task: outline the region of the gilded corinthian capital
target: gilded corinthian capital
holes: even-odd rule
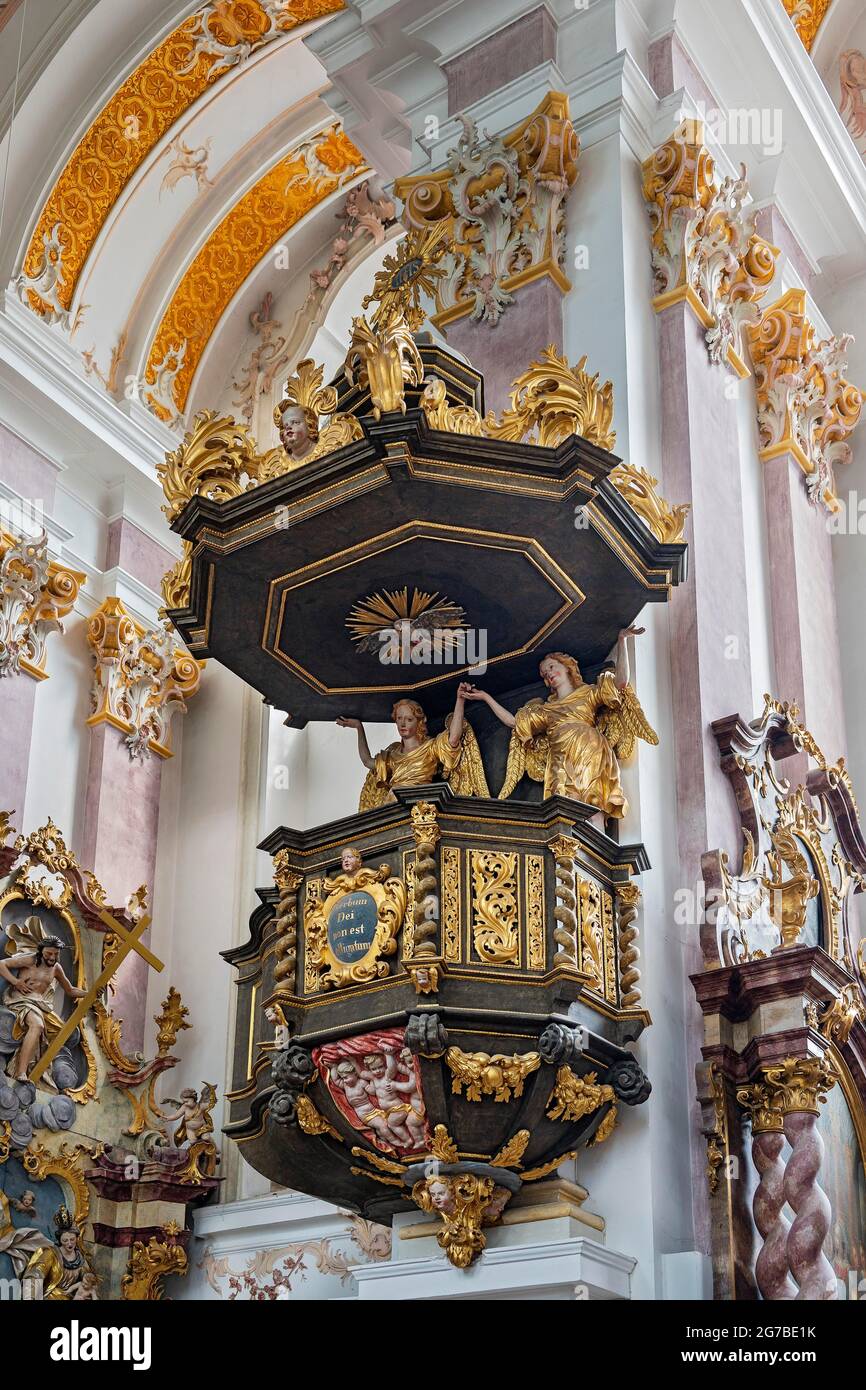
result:
[[[643,163],[643,190],[650,214],[655,297],[653,303],[657,313],[674,303],[687,302],[704,328],[711,361],[729,364],[740,377],[750,375],[742,356],[741,338],[744,325],[758,322],[758,304],[773,279],[778,248],[772,246],[755,231],[754,215],[744,209],[750,195],[744,165],[739,177],[718,178],[712,156],[704,144],[704,127],[700,121],[687,120]]]
[[[46,679],[46,644],[48,636],[55,631],[63,632],[62,619],[71,612],[82,585],[86,582],[85,575],[48,558],[46,533],[34,538],[22,537],[0,529],[0,677],[24,673],[38,680]]]
[[[565,202],[576,180],[580,141],[570,119],[568,97],[551,91],[532,115],[506,135],[491,137],[467,117],[459,117],[464,132],[448,154],[446,166],[436,172],[397,179],[394,192],[405,202],[403,220],[411,231],[442,225],[454,247],[443,262],[445,273],[435,287],[434,323],[440,328],[467,315],[495,325],[523,285],[547,276],[565,293],[571,288],[562,268],[565,255]]]
[[[806,312],[805,290],[791,289],[765,311],[759,324],[749,327],[748,336],[755,373],[761,449],[759,456],[764,462],[789,452],[803,471],[810,500],[836,511],[835,466],[850,462],[851,450],[848,439],[860,419],[865,395],[845,378],[847,348],[853,340],[849,334],[819,340]]]
[[[170,725],[174,713],[187,711],[186,701],[198,691],[203,665],[175,644],[170,629],[160,627],[148,632],[131,617],[119,599],[110,596],[89,620],[87,635],[95,665],[91,702],[92,712],[87,724],[110,723],[124,734],[131,758],[143,758],[153,753],[164,758],[171,758]]]

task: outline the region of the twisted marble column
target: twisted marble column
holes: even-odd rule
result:
[[[765,1299],[831,1300],[837,1297],[835,1274],[822,1249],[832,1217],[831,1204],[817,1181],[825,1147],[816,1126],[821,1102],[838,1077],[830,1058],[788,1058],[780,1063],[762,1068],[762,1080],[738,1091],[737,1100],[751,1112],[753,1131],[753,1158],[761,1179],[753,1199],[753,1217],[764,1242],[754,1269],[759,1289]],[[785,1138],[792,1149],[786,1165],[782,1165],[781,1152]],[[783,1213],[785,1202],[795,1214],[790,1224]]]
[[[797,1300],[834,1300],[838,1296],[834,1270],[823,1252],[823,1243],[829,1230],[832,1213],[830,1202],[817,1181],[825,1150],[823,1141],[817,1129],[817,1114],[808,1111],[786,1114],[784,1130],[792,1151],[785,1170],[784,1195],[791,1209],[796,1213],[787,1238],[787,1258],[792,1273],[799,1286]]]
[[[792,1300],[797,1297],[797,1288],[789,1274],[787,1246],[790,1224],[783,1212],[786,1200],[785,1191],[785,1165],[780,1158],[785,1136],[779,1131],[753,1132],[752,1156],[760,1181],[753,1196],[752,1206],[755,1223],[763,1241],[755,1266],[756,1283],[763,1298],[772,1301]]]

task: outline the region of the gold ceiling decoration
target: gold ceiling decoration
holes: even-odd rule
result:
[[[368,596],[356,603],[346,620],[352,639],[361,651],[380,651],[384,634],[406,630],[410,642],[414,636],[418,640],[422,634],[440,633],[443,641],[447,633],[453,634],[466,629],[465,613],[462,607],[437,593],[428,593],[414,588],[410,600],[408,587],[396,591],[385,591]]]
[[[182,23],[145,58],[111,97],[75,149],[50,194],[36,224],[23,262],[24,297],[37,314],[52,317],[60,310],[69,311],[80,273],[110,212],[128,183],[160,140],[206,89],[252,52],[303,23],[343,10],[345,0],[211,0]],[[48,245],[56,244],[59,267],[51,304],[25,281],[39,278]]]
[[[810,53],[819,28],[830,6],[831,0],[782,0],[783,5],[807,51]]]
[[[149,349],[141,397],[160,419],[171,420],[184,411],[194,373],[218,320],[254,266],[299,221],[351,177],[368,169],[361,153],[336,124],[287,154],[248,191],[221,221],[186,270],[173,295]]]

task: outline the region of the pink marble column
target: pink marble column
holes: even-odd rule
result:
[[[781,1152],[785,1143],[784,1134],[778,1131],[753,1131],[752,1156],[760,1180],[753,1197],[753,1214],[756,1226],[763,1240],[763,1244],[756,1261],[755,1274],[759,1290],[764,1300],[781,1301],[795,1299],[798,1290],[789,1275],[787,1246],[790,1224],[784,1214],[785,1198],[785,1166],[781,1159]]]
[[[505,309],[496,325],[473,320],[468,316],[447,326],[444,333],[449,346],[466,355],[472,364],[484,377],[485,408],[498,413],[508,406],[513,383],[550,343],[561,351],[563,335],[563,295],[550,279],[541,279],[524,286],[515,292],[514,302]]]
[[[726,780],[718,770],[718,751],[710,729],[711,722],[730,710],[751,711],[753,696],[751,687],[749,606],[744,543],[744,527],[735,400],[726,394],[727,370],[709,362],[703,329],[685,304],[675,304],[658,315],[662,423],[663,495],[691,505],[686,531],[690,547],[690,576],[670,604],[672,688],[678,801],[677,818],[682,884],[691,886],[700,880],[701,855],[709,845],[736,854],[740,840],[739,823]]]
[[[83,827],[79,847],[79,861],[92,870],[104,888],[109,902],[122,906],[139,885],[146,884],[151,907],[155,873],[162,760],[154,755],[133,762],[123,741],[124,735],[109,724],[92,727]],[[111,1002],[112,1013],[122,1022],[123,1042],[128,1053],[143,1046],[148,966],[136,953],[129,954],[114,977],[115,993]],[[141,939],[147,945],[149,932]]]
[[[7,676],[0,680],[0,810],[16,812],[10,821],[18,830],[23,829],[22,821],[28,776],[34,707],[38,682],[24,672]]]
[[[827,755],[834,759],[846,751],[843,698],[829,514],[809,501],[802,471],[791,455],[786,454],[762,464],[766,509],[773,640],[778,695],[799,704],[803,721]]]
[[[837,1299],[837,1286],[834,1271],[822,1248],[830,1226],[831,1204],[819,1184],[818,1177],[824,1155],[824,1144],[817,1127],[817,1116],[811,1112],[794,1112],[786,1115],[784,1123],[785,1134],[792,1151],[785,1170],[784,1193],[788,1204],[795,1213],[787,1239],[787,1257],[792,1274],[799,1287],[797,1300],[828,1301]]]
[[[81,864],[92,869],[106,890],[109,901],[121,905],[140,884],[145,884],[152,904],[156,865],[162,759],[151,753],[142,760],[132,760],[121,731],[106,723],[92,727],[84,815],[77,846]],[[161,577],[174,561],[172,555],[123,517],[111,524],[106,550],[106,571],[119,568],[158,593]],[[148,965],[132,952],[118,969],[111,1009],[122,1022],[124,1046],[128,1052],[142,1047],[144,1037]]]

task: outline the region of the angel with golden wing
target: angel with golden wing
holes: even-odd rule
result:
[[[371,754],[362,722],[357,718],[341,717],[336,721],[339,726],[353,728],[357,732],[359,757],[368,771],[361,794],[359,811],[365,811],[394,800],[393,788],[419,786],[444,777],[457,795],[490,797],[479,748],[474,733],[464,718],[464,688],[461,684],[453,711],[441,733],[431,737],[428,733],[426,716],[422,707],[415,700],[399,699],[391,711],[400,738],[375,756]]]
[[[563,795],[588,803],[609,817],[622,818],[629,808],[620,780],[620,762],[632,754],[637,737],[656,745],[659,738],[648,723],[629,679],[626,639],[644,632],[643,628],[630,627],[620,632],[617,643],[615,672],[604,671],[595,683],[584,682],[576,659],[560,651],[547,654],[538,670],[550,693],[546,700],[534,699],[513,714],[487,693],[472,686],[463,687],[464,700],[483,700],[500,720],[512,730],[505,780],[498,798],[509,797],[524,774],[544,784],[544,796]]]

